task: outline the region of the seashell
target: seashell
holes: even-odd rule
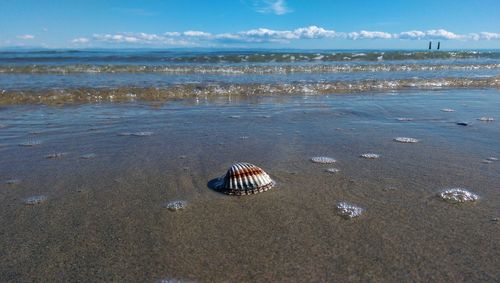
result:
[[[419,142],[419,140],[414,138],[404,137],[397,137],[393,139],[395,140],[394,141],[402,143],[415,143]]]
[[[479,196],[463,188],[449,188],[451,189],[446,189],[437,194],[441,199],[452,203],[456,203],[473,202],[479,199]]]
[[[230,167],[225,175],[217,179],[210,182],[209,186],[218,191],[231,195],[248,195],[266,191],[272,188],[275,184],[275,183],[266,172],[264,172],[261,168],[249,163],[235,163]]]
[[[312,157],[311,160],[312,162],[317,163],[328,164],[335,163],[336,161],[335,159],[330,157],[319,156],[317,157]]]

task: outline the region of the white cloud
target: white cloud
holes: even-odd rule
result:
[[[393,38],[393,35],[389,33],[378,31],[365,31],[363,30],[359,32],[352,32],[347,34],[347,37],[354,40],[361,39],[389,39]]]
[[[417,31],[418,30],[403,32],[394,35],[394,38],[416,40],[420,39],[429,40],[469,40],[496,40],[500,39],[500,33],[485,32],[464,34],[456,34],[452,32],[442,29],[437,30]]]
[[[27,40],[33,39],[36,37],[33,35],[29,34],[26,34],[22,35],[18,35],[17,38]]]
[[[166,32],[162,35],[167,36],[179,36],[182,34],[178,32]]]
[[[230,34],[228,33],[219,35],[216,37],[220,39],[224,39],[239,40],[245,42],[287,42],[292,40],[303,39],[334,38],[338,35],[335,31],[331,30],[327,30],[316,26],[310,26],[308,27],[299,28],[290,31],[286,30],[274,30],[263,28],[254,29],[246,31],[239,32],[235,34]]]
[[[394,35],[394,38],[405,39],[418,39],[433,40],[431,39],[440,40],[496,40],[500,39],[500,33],[486,32],[473,33],[465,34],[458,34],[442,29],[436,29],[438,30],[418,31],[416,30],[412,31],[402,32]]]
[[[263,28],[257,28],[259,29],[254,29],[246,31],[241,32],[237,33],[242,37],[253,38],[259,38],[263,39],[266,38],[271,39],[269,38],[278,39],[297,39],[297,36],[291,31],[284,31],[274,30]]]
[[[139,42],[139,37],[121,34],[94,34],[93,36],[95,40],[107,42],[124,43],[132,43]]]
[[[193,37],[203,37],[207,38],[212,36],[210,35],[212,34],[204,32],[200,31],[186,31],[182,33],[184,36]]]
[[[300,27],[293,30],[276,30],[265,28],[260,28],[230,33],[224,33],[214,34],[203,31],[198,31],[190,30],[182,32],[172,31],[161,34],[137,33],[95,34],[90,38],[83,37],[74,39],[72,43],[86,43],[93,41],[120,44],[134,44],[164,46],[171,45],[175,46],[198,45],[207,46],[207,44],[234,43],[288,43],[295,40],[324,39],[324,38],[337,39],[360,40],[392,40],[396,39],[405,40],[500,40],[500,33],[484,32],[465,34],[458,34],[442,29],[423,31],[413,30],[396,33],[390,33],[382,31],[370,31],[338,32],[320,27],[316,26]]]
[[[72,43],[79,44],[84,44],[89,42],[89,39],[84,37],[78,37],[80,38],[76,38],[71,41]]]
[[[327,30],[323,28],[315,26],[308,26],[310,27],[303,28],[299,28],[294,30],[294,34],[295,34],[300,38],[306,38],[311,39],[320,38],[335,37],[339,35],[334,31],[332,30]]]
[[[455,33],[447,31],[443,29],[440,29],[436,30],[430,30],[426,32],[426,38],[431,39],[463,39],[464,37],[465,36],[455,34]]]
[[[180,39],[175,39],[171,37],[179,37],[181,33],[167,33],[170,35],[162,35],[143,33],[120,33],[118,34],[94,34],[92,38],[96,41],[100,42],[113,43],[138,44],[149,45],[178,45],[182,46],[187,45],[192,45],[193,43],[186,40]]]
[[[290,9],[285,1],[286,0],[262,0],[256,2],[255,5],[256,6],[255,10],[260,13],[266,13],[264,14],[271,13],[277,15],[283,15],[291,12],[294,11]]]
[[[496,40],[500,39],[500,33],[485,32],[481,32],[480,34],[479,32],[479,39],[492,40]]]
[[[401,32],[398,37],[402,39],[421,39],[426,37],[426,33],[421,31],[416,30],[412,30],[414,31]]]

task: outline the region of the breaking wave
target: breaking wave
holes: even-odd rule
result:
[[[7,51],[0,52],[0,63],[17,63],[34,62],[38,63],[49,62],[128,62],[132,63],[139,62],[188,63],[234,63],[253,62],[257,63],[276,62],[312,62],[349,61],[412,60],[461,59],[500,59],[500,51],[439,51],[435,52],[419,51],[360,51],[352,52],[346,51],[292,52],[280,50],[272,51],[224,51],[202,52],[162,51],[129,51],[125,50],[111,51],[102,50],[98,51],[59,50],[53,51],[11,52]]]
[[[141,87],[95,88],[58,89],[39,91],[13,91],[3,90],[0,94],[0,105],[25,104],[56,104],[79,103],[115,102],[141,100],[146,101],[159,101],[180,98],[187,98],[192,97],[205,98],[221,96],[249,96],[282,95],[314,95],[355,92],[386,91],[412,89],[423,89],[428,90],[450,88],[500,88],[500,76],[484,78],[455,78],[421,79],[377,80],[343,81],[308,83],[300,82],[281,84],[250,83],[246,84],[225,84],[221,83],[207,84],[178,84],[161,88]]]
[[[334,65],[330,64],[298,64],[294,65],[290,64],[268,65],[238,65],[234,66],[228,65],[173,65],[161,66],[155,65],[151,66],[137,65],[62,65],[64,66],[52,65],[4,66],[0,66],[0,73],[15,73],[22,74],[26,73],[45,74],[98,73],[154,73],[177,74],[279,74],[302,73],[338,73],[361,72],[404,72],[427,71],[463,71],[486,70],[493,70],[500,69],[500,63],[495,63],[491,64],[338,64]]]

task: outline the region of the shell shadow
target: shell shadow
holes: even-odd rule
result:
[[[221,181],[221,177],[218,177],[211,180],[207,183],[207,187],[214,191],[219,192],[217,193],[225,194],[220,188]]]

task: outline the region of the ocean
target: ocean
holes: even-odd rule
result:
[[[60,281],[177,282],[283,282],[417,281],[498,282],[500,183],[500,50],[456,51],[326,50],[28,50],[0,51],[0,282]],[[262,168],[276,183],[271,190],[250,196],[229,196],[213,189],[209,182],[221,176],[236,162],[249,162]],[[331,164],[316,163],[327,159]]]
[[[138,100],[165,100],[181,97],[203,97],[241,95],[324,94],[338,92],[389,91],[394,90],[413,89],[468,88],[499,87],[500,51],[437,51],[433,52],[411,51],[306,51],[217,51],[205,52],[129,50],[111,51],[107,50],[85,51],[61,51],[0,52],[0,75],[1,97],[0,104],[39,103],[93,102]]]

